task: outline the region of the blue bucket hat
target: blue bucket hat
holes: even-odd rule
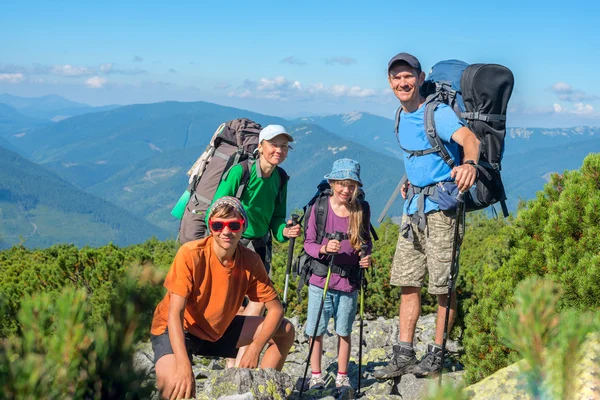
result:
[[[325,179],[330,180],[344,180],[348,179],[356,182],[362,187],[362,182],[360,178],[360,165],[357,161],[347,158],[336,160],[333,164],[332,171],[328,174],[324,176]]]

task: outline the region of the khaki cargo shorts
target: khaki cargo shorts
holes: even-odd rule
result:
[[[436,211],[426,214],[427,224],[425,231],[419,231],[418,226],[411,221],[409,216],[403,214],[402,224],[411,223],[414,238],[411,242],[400,233],[392,265],[390,283],[395,286],[423,287],[426,272],[429,271],[429,283],[428,292],[435,295],[448,293],[448,279],[451,263],[454,229],[456,220],[454,215],[441,211]],[[459,246],[464,234],[464,226],[460,226]]]

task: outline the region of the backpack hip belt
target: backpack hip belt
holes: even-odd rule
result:
[[[343,278],[348,278],[351,283],[355,284],[358,282],[359,272],[360,268],[356,265],[347,265],[331,264],[331,272],[336,274]],[[324,277],[327,276],[328,269],[329,265],[325,263],[318,259],[311,257],[309,271],[307,271],[309,276],[314,274],[320,277]]]
[[[419,194],[417,201],[417,210],[414,214],[410,215],[409,214],[411,222],[418,226],[418,230],[424,231],[426,227],[426,223],[427,219],[425,213],[425,201],[426,197],[430,197],[434,202],[437,198],[438,184],[433,184],[425,187],[419,187],[412,185],[409,186],[407,193],[406,201],[409,205],[417,194]],[[411,223],[402,223],[401,230],[402,235],[409,240],[414,240],[414,232]]]

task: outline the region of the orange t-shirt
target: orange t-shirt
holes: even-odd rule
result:
[[[204,239],[188,242],[179,249],[163,284],[168,292],[156,308],[152,323],[151,334],[156,335],[163,334],[168,324],[168,315],[171,292],[187,299],[184,314],[183,328],[201,339],[213,342],[221,338],[233,320],[246,295],[254,302],[269,302],[277,297],[277,293],[272,285],[262,261],[257,254],[239,244],[236,250],[234,264],[229,268],[222,265],[212,250],[213,238],[209,237]]]

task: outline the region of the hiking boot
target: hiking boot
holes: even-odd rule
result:
[[[441,348],[429,344],[427,353],[423,356],[417,365],[413,368],[413,374],[417,377],[422,377],[435,376],[439,374],[442,370]]]
[[[394,378],[411,372],[417,362],[414,350],[398,345],[393,345],[393,354],[391,359],[385,367],[374,372],[375,379],[384,380]]]
[[[325,388],[326,384],[326,383],[321,375],[316,375],[318,376],[312,376],[308,384],[309,390],[316,389],[321,390]]]
[[[346,375],[338,375],[336,378],[335,385],[336,383],[336,388],[349,387],[351,387],[350,380],[348,376]]]

